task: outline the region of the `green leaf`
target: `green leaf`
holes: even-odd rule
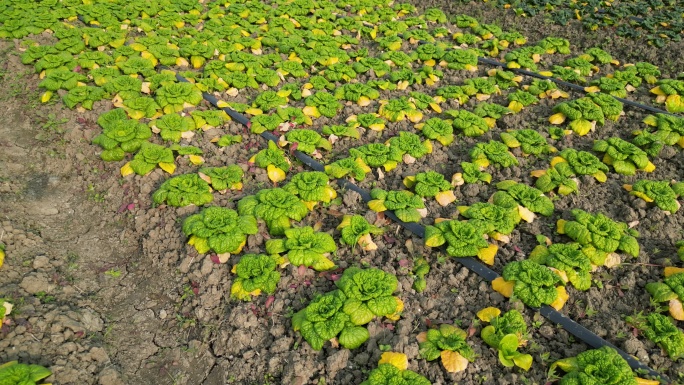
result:
[[[350,316],[351,322],[356,325],[364,325],[370,322],[375,316],[375,315],[369,308],[366,304],[359,300],[353,299],[348,299],[344,304],[343,310],[346,314]]]
[[[344,347],[348,349],[355,349],[361,346],[364,342],[368,340],[370,336],[369,332],[366,327],[354,326],[346,326],[341,332],[338,339],[339,343]]]

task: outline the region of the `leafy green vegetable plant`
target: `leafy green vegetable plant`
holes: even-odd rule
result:
[[[195,127],[194,120],[189,116],[182,116],[176,113],[172,113],[161,116],[161,117],[150,122],[150,127],[152,131],[161,135],[162,139],[178,143],[182,138],[189,139],[193,137]]]
[[[383,212],[390,209],[401,220],[405,222],[418,222],[424,217],[428,214],[423,201],[419,196],[415,195],[409,191],[403,190],[396,191],[392,190],[388,191],[377,188],[371,190],[372,199],[368,204],[369,208],[376,212]]]
[[[344,348],[353,349],[359,347],[369,338],[369,333],[366,328],[354,325],[351,321],[349,315],[342,310],[347,298],[340,290],[335,290],[318,296],[303,309],[295,314],[292,318],[292,326],[295,331],[299,331],[314,350],[321,350],[327,341],[335,338],[339,335],[338,341]]]
[[[365,114],[350,115],[345,121],[349,124],[354,128],[361,127],[375,131],[379,132],[385,129],[385,120],[381,118],[379,114],[375,113],[363,113]]]
[[[128,175],[134,172],[139,175],[146,175],[158,166],[171,174],[175,171],[174,157],[173,152],[170,148],[144,141],[141,145],[139,150],[131,161],[122,167],[121,172],[122,176]]]
[[[423,117],[423,113],[416,109],[416,105],[412,103],[405,97],[402,97],[397,99],[383,100],[380,101],[380,106],[378,110],[379,115],[391,122],[396,122],[401,121],[407,118],[414,123],[418,123]]]
[[[381,143],[370,143],[356,148],[352,148],[349,150],[350,158],[362,160],[365,165],[375,168],[378,167],[384,167],[385,171],[392,171],[402,160],[402,154],[399,147]]]
[[[213,189],[221,193],[225,193],[228,190],[242,190],[243,185],[242,183],[242,179],[244,172],[240,166],[236,165],[229,165],[231,166],[201,168],[198,175],[209,184],[210,184]]]
[[[398,136],[390,138],[387,142],[392,150],[401,156],[404,162],[404,163],[411,164],[417,160],[432,152],[432,146],[429,140],[422,141],[420,137],[417,134],[409,132],[401,131]]]
[[[331,235],[321,232],[317,232],[311,227],[302,227],[284,230],[285,239],[272,239],[266,241],[266,251],[270,254],[285,254],[289,262],[295,266],[303,266],[310,267],[318,271],[323,271],[333,269],[335,265],[328,257],[329,253],[335,252],[337,249],[335,242]]]
[[[665,269],[665,279],[661,282],[651,282],[646,285],[646,289],[651,296],[653,301],[657,303],[664,302],[669,302],[669,314],[675,319],[680,321],[684,320],[684,312],[682,304],[684,301],[684,271],[679,268],[670,267]]]
[[[532,155],[539,156],[539,155],[552,153],[557,150],[546,142],[548,141],[537,131],[532,129],[521,129],[519,130],[510,130],[507,132],[501,134],[501,139],[504,144],[510,148],[521,148],[523,155]]]
[[[473,163],[483,167],[488,167],[491,162],[502,167],[509,167],[514,165],[518,165],[518,160],[508,149],[507,145],[498,141],[491,140],[487,143],[478,143],[471,149],[470,154]]]
[[[285,179],[286,174],[290,168],[290,160],[285,156],[285,152],[279,148],[274,142],[269,141],[267,149],[263,149],[250,159],[250,163],[254,163],[257,167],[266,168],[269,179],[274,182],[279,182]]]
[[[639,148],[635,145],[620,138],[615,137],[604,140],[596,140],[592,150],[604,153],[603,162],[613,167],[616,173],[623,175],[635,175],[637,170],[648,172],[655,170],[655,165],[649,161],[648,156],[645,151]]]
[[[613,349],[607,346],[596,349],[588,350],[579,354],[575,357],[560,360],[551,365],[551,371],[558,367],[567,373],[560,379],[560,384],[564,385],[583,384],[632,385],[636,385],[640,383],[633,373],[627,361]]]
[[[281,274],[276,271],[277,263],[277,256],[272,256],[261,254],[245,254],[234,267],[233,272],[237,275],[231,287],[231,297],[240,300],[251,300],[252,296],[258,296],[263,292],[269,294],[274,293],[280,280]]]
[[[464,371],[467,367],[468,363],[475,359],[475,354],[473,350],[466,342],[467,334],[465,331],[455,326],[447,324],[442,324],[436,329],[430,329],[426,332],[420,333],[417,337],[419,344],[419,350],[421,357],[428,361],[432,361],[441,357],[442,364],[448,372],[454,373]]]
[[[190,83],[173,83],[162,86],[156,93],[156,101],[166,114],[182,111],[186,107],[199,105],[198,104],[203,100],[202,93],[196,86]]]
[[[673,145],[677,144],[684,149],[684,118],[672,115],[658,113],[658,114],[648,116],[642,121],[646,124],[656,128],[654,134],[659,140],[668,145]]]
[[[538,177],[537,181],[535,183],[536,188],[545,193],[550,192],[557,189],[558,193],[562,195],[568,195],[578,191],[578,180],[570,165],[566,162],[562,162],[554,166],[553,166],[546,170],[537,170],[532,172],[532,175]]]
[[[498,246],[488,243],[485,236],[492,229],[479,222],[464,222],[456,220],[443,220],[445,221],[436,222],[434,226],[427,226],[425,232],[425,245],[429,247],[438,247],[447,244],[446,250],[449,255],[455,257],[477,257],[489,265],[493,265],[495,255],[498,250]]]
[[[397,384],[426,385],[431,385],[430,381],[421,375],[407,369],[408,367],[408,359],[404,354],[389,352],[383,354],[378,366],[369,373],[368,379],[361,383],[361,385],[374,385]]]
[[[547,267],[539,264],[531,260],[509,262],[504,268],[501,277],[492,282],[494,288],[505,296],[509,297],[513,295],[527,305],[534,308],[538,308],[542,305],[550,305],[558,310],[562,307],[567,296],[565,292],[564,283],[561,277]],[[509,285],[512,281],[512,289],[507,293],[497,290],[497,286],[502,280]]]
[[[664,103],[668,112],[675,113],[680,113],[684,112],[684,80],[670,79],[662,79],[657,81],[657,86],[650,90],[650,92],[656,95],[656,103]]]
[[[382,234],[384,230],[376,226],[370,224],[363,216],[357,215],[345,215],[342,221],[337,228],[341,233],[341,237],[340,241],[344,244],[352,247],[358,244],[363,250],[367,251],[376,250],[377,246],[372,239],[372,235],[378,234]]]
[[[622,251],[634,257],[638,256],[639,252],[639,245],[636,239],[639,233],[635,230],[628,228],[627,224],[614,221],[600,213],[592,214],[580,209],[574,209],[570,211],[576,220],[566,221],[562,219],[558,221],[558,233],[567,235],[581,245],[592,245],[598,250],[610,253],[617,251]]]
[[[180,207],[191,205],[201,206],[213,202],[210,185],[197,174],[185,174],[170,178],[164,182],[152,196],[153,200],[156,204],[167,204],[171,206]]]
[[[639,330],[651,341],[664,349],[672,360],[677,360],[684,356],[684,334],[675,324],[670,317],[657,313],[652,313],[645,316],[628,316],[626,319],[627,323],[631,324]]]
[[[347,297],[343,309],[344,313],[348,314],[352,323],[356,325],[364,325],[371,321],[374,317],[393,316],[404,307],[399,298],[392,295],[397,289],[398,281],[396,276],[375,268],[363,269],[352,267],[345,269],[340,279],[335,282],[340,291]]]
[[[484,172],[484,167],[478,165],[473,163],[467,162],[461,162],[460,164],[463,171],[460,173],[455,173],[452,178],[452,185],[457,186],[467,183],[470,184],[479,182],[490,183],[492,178],[491,174]]]
[[[421,293],[426,289],[427,283],[425,276],[430,272],[430,266],[428,262],[423,258],[419,258],[414,262],[414,266],[412,271],[414,280],[412,287],[416,292]]]
[[[16,384],[27,385],[38,385],[44,379],[50,376],[53,373],[48,369],[40,365],[28,364],[22,364],[15,361],[11,361],[0,365],[0,383],[10,385]]]
[[[307,154],[314,154],[318,148],[326,150],[331,150],[331,143],[327,140],[321,137],[319,133],[315,131],[307,129],[294,129],[285,133],[284,138],[279,141],[279,145],[282,146],[292,143],[296,143],[297,145],[296,149]]]
[[[461,215],[469,219],[469,222],[478,224],[481,227],[487,229],[490,236],[495,239],[504,242],[508,242],[507,235],[511,234],[515,227],[520,222],[521,216],[517,205],[516,207],[510,199],[501,199],[505,205],[499,205],[494,203],[480,202],[470,206],[459,206],[458,209]]]
[[[303,111],[305,115],[316,118],[322,115],[332,119],[342,108],[342,104],[331,94],[325,91],[320,91],[305,99],[306,106]]]
[[[337,193],[329,184],[329,178],[325,173],[317,171],[312,171],[308,172],[302,172],[294,175],[289,183],[282,187],[283,189],[293,194],[303,201],[311,211],[314,207],[318,202],[328,203],[333,199],[337,197]]]
[[[430,118],[424,122],[417,124],[414,126],[421,131],[423,135],[429,139],[439,141],[442,145],[447,146],[453,142],[454,138],[452,122],[438,118]]]
[[[191,215],[184,220],[182,229],[184,234],[189,237],[188,244],[194,246],[198,253],[203,254],[213,251],[222,259],[227,259],[230,254],[239,254],[247,241],[247,235],[252,235],[258,232],[256,217],[249,215],[240,216],[236,211],[221,207],[207,207],[197,214]]]
[[[478,317],[481,321],[490,323],[491,324],[482,329],[480,336],[487,344],[498,351],[499,360],[504,366],[509,367],[517,366],[526,371],[530,369],[533,359],[531,355],[519,352],[518,348],[525,346],[527,342],[527,326],[520,312],[514,309],[507,312],[502,315],[499,309],[493,308],[485,308],[477,313]]]
[[[564,281],[569,282],[578,290],[584,291],[589,289],[591,285],[591,273],[593,261],[584,253],[579,244],[575,243],[567,244],[554,244],[547,247],[542,245],[536,246],[529,256],[530,261],[556,269],[559,274]],[[606,253],[596,252],[595,255],[600,256],[605,260]]]
[[[586,135],[595,129],[597,123],[602,126],[606,120],[602,109],[590,97],[584,97],[575,100],[558,104],[553,108],[554,114],[549,119],[549,123],[557,125],[562,124],[566,119],[570,121],[568,126],[577,134],[581,136]]]
[[[516,182],[512,180],[498,182],[496,186],[498,190],[492,197],[492,202],[496,205],[517,210],[521,218],[528,222],[533,222],[536,213],[546,216],[552,216],[554,209],[554,205],[550,198],[543,195],[542,191],[524,184]]]
[[[371,172],[371,168],[360,158],[343,158],[325,166],[325,173],[332,178],[343,178],[347,176],[355,180],[360,181],[365,179],[367,173]]]
[[[653,202],[661,209],[667,213],[672,214],[678,211],[681,205],[677,200],[681,195],[684,195],[684,182],[673,183],[666,181],[638,180],[634,185],[625,184],[623,187],[632,194],[650,203]]]
[[[434,197],[440,205],[445,206],[456,200],[455,196],[453,192],[453,187],[450,182],[446,180],[442,174],[432,171],[420,172],[414,176],[407,176],[403,181],[405,186],[414,190],[417,195],[423,198],[430,198]]]
[[[238,203],[238,212],[242,215],[252,215],[265,221],[271,235],[283,235],[286,230],[292,227],[292,221],[301,221],[308,213],[308,209],[306,205],[292,193],[281,188],[259,190],[255,195],[251,195],[241,199]]]
[[[489,131],[491,127],[485,118],[479,116],[474,113],[464,109],[457,110],[451,110],[445,111],[445,114],[453,118],[453,128],[462,131],[465,136],[472,137],[480,136]]]
[[[104,149],[100,156],[104,161],[118,161],[123,159],[126,153],[132,153],[138,151],[142,145],[152,134],[148,126],[137,121],[128,119],[123,109],[114,109],[102,115],[98,118],[98,123],[103,129],[103,133],[93,138],[93,143],[101,146]]]

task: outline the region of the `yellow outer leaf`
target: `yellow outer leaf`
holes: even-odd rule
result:
[[[368,97],[364,96],[361,96],[358,101],[358,105],[364,107],[369,105],[371,101]]]
[[[315,118],[319,118],[321,115],[318,109],[314,106],[308,106],[303,109],[303,113],[308,116]]]
[[[379,132],[385,129],[385,124],[383,123],[377,123],[369,125],[369,129]]]
[[[398,166],[398,163],[395,161],[387,161],[383,166],[386,172],[392,171],[394,169]]]
[[[546,174],[547,172],[547,170],[535,170],[531,172],[530,171],[530,175],[534,177],[541,177],[541,176]]]
[[[343,228],[350,226],[352,216],[350,215],[344,215],[341,223],[337,226],[336,230],[340,230]]]
[[[454,373],[463,371],[467,368],[468,364],[468,360],[455,351],[443,350],[440,355],[442,363],[447,372]]]
[[[653,199],[647,195],[641,192],[632,192],[632,194],[640,198],[649,203],[651,203],[655,200]],[[631,189],[631,186],[630,187]]]
[[[134,173],[134,172],[130,165],[130,162],[121,167],[120,172],[122,177],[125,177],[129,175]]]
[[[365,251],[371,251],[379,249],[372,239],[371,234],[366,234],[362,236],[361,236],[358,241],[358,245]]]
[[[444,207],[453,202],[456,201],[456,198],[453,191],[451,190],[447,190],[449,191],[445,191],[438,193],[435,197],[436,201],[442,206]]]
[[[590,87],[586,87],[585,86],[584,91],[588,93],[593,93],[600,92],[600,88],[596,86],[591,86]]]
[[[429,105],[435,112],[440,113],[442,112],[442,108],[436,102],[434,103],[430,103]]]
[[[553,158],[552,159],[550,162],[551,167],[555,167],[558,163],[566,162],[567,161],[563,158],[558,156]]]
[[[378,364],[390,364],[394,366],[400,370],[406,370],[408,367],[408,359],[406,355],[402,353],[392,352],[386,352],[381,355],[381,359],[379,360]]]
[[[397,303],[397,310],[393,313],[389,315],[386,316],[387,319],[394,321],[398,321],[404,309],[404,302],[398,297],[394,297]]]
[[[329,186],[326,186],[325,189],[325,194],[328,201],[336,198],[337,197],[337,193],[335,189]]]
[[[661,90],[659,86],[656,87],[651,89],[650,92],[656,95],[661,96],[665,96],[666,94]]]
[[[253,116],[263,115],[263,111],[260,109],[256,108],[249,108],[245,110],[245,114],[246,113]]]
[[[606,182],[607,178],[607,176],[604,172],[599,170],[595,174],[591,175],[599,182],[602,183]]]
[[[410,188],[414,186],[416,182],[415,181],[415,176],[408,176],[403,179],[403,183],[406,187]]]
[[[411,122],[413,123],[417,123],[421,121],[423,117],[423,116],[422,112],[416,110],[412,110],[407,112],[406,115]]]
[[[650,126],[656,127],[657,125],[657,118],[653,115],[648,115],[642,122]]]
[[[315,207],[318,202],[312,201],[303,201],[304,205],[308,208],[309,211],[313,211]]]
[[[648,165],[643,169],[643,171],[648,172],[652,172],[654,171],[656,167],[653,163],[649,161]]]
[[[491,320],[497,317],[501,314],[501,310],[497,308],[493,307],[487,307],[477,312],[477,316],[481,321],[486,322],[491,322]]]
[[[41,98],[41,102],[43,103],[47,103],[51,98],[53,94],[53,92],[51,91],[46,91],[46,92],[42,94]]]
[[[363,170],[365,173],[371,172],[371,168],[368,166],[366,164],[361,158],[357,158],[355,161]]]
[[[661,382],[657,380],[650,380],[642,378],[636,377],[637,385],[657,385],[661,384]]]
[[[497,292],[504,296],[504,297],[509,298],[513,295],[513,290],[515,285],[514,281],[507,281],[502,277],[498,277],[492,281],[492,288]]]
[[[4,250],[0,249],[0,266],[1,268],[4,262],[5,256],[6,255]]]
[[[684,268],[672,267],[665,267],[664,270],[664,276],[667,277],[671,276],[672,275],[680,273],[684,273]]]
[[[564,305],[567,301],[569,297],[566,290],[564,286],[559,286],[555,288],[558,293],[558,297],[557,298],[550,306],[559,311],[561,310]]]
[[[508,110],[509,109],[515,113],[517,113],[521,111],[524,107],[523,104],[517,101],[511,101],[508,106]]]
[[[428,139],[424,141],[424,144],[427,149],[428,154],[431,154],[433,151],[433,147],[432,142]]]
[[[200,156],[196,155],[189,155],[189,159],[192,164],[195,165],[200,165],[204,163],[204,158]]]
[[[684,148],[684,136],[682,136],[677,143],[680,147]]]
[[[436,65],[436,61],[434,59],[430,59],[423,62],[424,65],[432,67]]]
[[[176,166],[174,163],[167,163],[161,162],[158,164],[160,168],[170,174],[172,174],[175,172]]]
[[[536,215],[531,211],[523,206],[518,205],[518,210],[520,217],[524,220],[529,223],[532,223],[536,217]]]
[[[479,249],[477,253],[478,258],[490,266],[494,264],[494,259],[496,254],[498,250],[498,246],[493,244],[489,244],[488,248]]]
[[[632,185],[628,184],[623,184],[623,188],[627,191],[631,192],[632,190]]]
[[[564,229],[564,225],[565,227],[566,220],[560,219],[557,222],[557,230],[558,234],[565,234]]]
[[[384,200],[373,200],[369,201],[368,205],[371,210],[375,212],[382,212],[387,210],[387,209],[384,204]]]
[[[275,183],[279,182],[285,179],[286,175],[286,173],[281,169],[271,164],[267,166],[267,172],[269,179]]]
[[[669,301],[669,312],[671,316],[675,319],[680,321],[684,321],[684,310],[682,304],[682,302],[678,299],[673,299]]]
[[[496,125],[496,119],[489,117],[484,118],[489,128],[494,128]]]
[[[560,113],[556,113],[549,118],[549,121],[551,124],[558,125],[562,124],[565,121],[566,117],[564,114]]]

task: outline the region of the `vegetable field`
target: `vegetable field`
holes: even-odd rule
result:
[[[503,384],[676,384],[684,382],[684,266],[684,90],[680,6],[677,2],[551,2],[513,1],[400,2],[383,0],[323,1],[310,0],[236,1],[161,0],[133,2],[96,0],[0,1],[0,258],[0,383],[5,384]]]

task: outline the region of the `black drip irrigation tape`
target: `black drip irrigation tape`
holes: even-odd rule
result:
[[[605,346],[615,349],[628,363],[632,369],[646,372],[650,375],[669,382],[668,378],[657,372],[576,322],[549,306],[545,305],[538,309],[541,315],[553,322],[560,325],[568,332],[594,348],[599,348]],[[469,257],[465,258],[453,258],[458,262],[484,279],[490,282],[499,277],[498,273],[492,270],[482,263],[475,259]],[[203,98],[217,108],[221,109],[238,122],[248,128],[251,126],[249,119],[240,113],[228,107],[219,107],[217,97],[208,93],[203,93]],[[424,239],[425,227],[415,223],[407,223],[400,220],[392,211],[388,210],[384,214],[402,227],[419,237]],[[368,192],[346,179],[335,179],[340,188],[357,192],[366,204],[372,199]],[[296,158],[315,171],[324,171],[324,166],[309,156],[295,149],[293,153]],[[265,139],[277,143],[279,138],[271,132],[266,131],[259,135]],[[176,78],[182,82],[190,82],[177,73]]]

